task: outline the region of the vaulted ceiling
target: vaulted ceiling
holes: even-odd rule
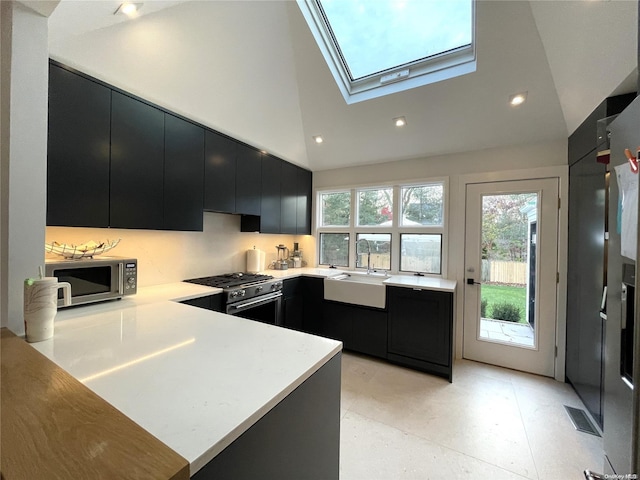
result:
[[[290,161],[318,170],[508,146],[541,143],[566,139],[606,96],[635,91],[637,72],[637,2],[620,0],[602,1],[496,1],[480,0],[477,4],[477,71],[460,77],[352,105],[346,105],[295,1],[145,1],[139,18],[131,20],[113,14],[120,2],[62,0],[49,18],[50,52],[53,58]],[[508,106],[508,96],[527,90],[528,102],[516,108]],[[398,130],[391,120],[404,115],[409,125]],[[322,134],[326,141],[318,146],[311,137]]]

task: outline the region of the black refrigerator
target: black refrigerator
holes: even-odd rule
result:
[[[609,126],[611,146],[610,157],[609,233],[607,271],[606,319],[605,324],[603,431],[604,435],[605,473],[621,475],[638,473],[639,402],[640,380],[640,324],[638,320],[638,283],[636,273],[636,264],[638,256],[638,170],[636,158],[640,149],[640,97],[637,97]]]

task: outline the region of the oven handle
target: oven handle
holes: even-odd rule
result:
[[[261,296],[260,298],[252,301],[242,302],[238,302],[237,304],[227,305],[227,311],[229,312],[234,309],[236,311],[240,311],[252,306],[254,306],[267,303],[278,298],[282,297],[282,292],[276,292],[271,294]]]

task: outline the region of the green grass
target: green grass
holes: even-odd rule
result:
[[[492,305],[496,303],[505,302],[511,303],[518,306],[521,312],[520,323],[527,323],[525,318],[526,310],[526,287],[521,287],[483,284],[481,288],[482,295],[482,299],[488,301],[486,313],[488,318],[490,318],[492,310]]]

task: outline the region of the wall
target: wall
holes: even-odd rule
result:
[[[6,326],[8,321],[8,226],[9,174],[10,98],[10,69],[12,22],[12,5],[8,2],[0,2],[0,266],[0,326]]]
[[[283,244],[292,250],[293,242],[299,242],[303,252],[303,260],[308,247],[312,252],[313,246],[310,236],[276,235],[240,232],[240,216],[206,212],[204,216],[204,232],[183,232],[140,230],[90,228],[46,227],[46,242],[57,242],[77,245],[92,240],[97,242],[121,239],[117,247],[110,251],[108,255],[133,257],[139,260],[139,287],[181,281],[185,279],[246,270],[246,250],[255,247],[266,252],[266,266],[276,259],[276,245]],[[59,258],[52,254],[46,254],[47,258]],[[314,263],[314,256],[307,258]]]
[[[2,72],[4,81],[6,72],[10,73],[9,85],[2,84],[3,108],[8,95],[10,106],[10,120],[2,124],[3,149],[2,154],[2,233],[2,268],[7,281],[2,283],[2,324],[20,335],[24,330],[22,311],[23,279],[37,275],[39,266],[44,260],[43,244],[45,235],[47,118],[48,72],[48,26],[46,18],[15,2],[2,2],[2,20],[3,36],[6,27],[10,25],[10,56],[5,56],[6,50],[3,41]]]
[[[392,182],[417,181],[434,177],[449,177],[449,202],[446,277],[458,281],[456,305],[456,357],[462,357],[462,342],[464,275],[465,185],[471,183],[530,178],[560,177],[561,197],[566,199],[568,194],[567,173],[567,140],[551,143],[485,150],[371,165],[314,172],[314,190]],[[561,212],[559,245],[561,282],[558,287],[558,324],[556,342],[559,348],[558,361],[564,361],[564,332],[566,293],[566,255],[567,241],[566,208]],[[557,364],[558,379],[563,379],[564,365]]]
[[[286,7],[285,2],[196,1],[189,2],[110,27],[54,42],[50,46],[51,57],[61,62],[159,105],[298,165],[308,167]],[[55,22],[57,12],[53,12],[50,21]]]

